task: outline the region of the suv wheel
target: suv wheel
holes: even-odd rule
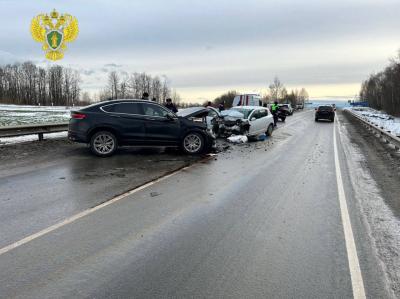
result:
[[[185,136],[182,142],[182,148],[185,153],[190,154],[200,154],[203,150],[205,145],[204,138],[201,134],[195,132],[191,132]]]
[[[116,150],[117,148],[117,140],[114,134],[108,131],[99,131],[92,136],[90,143],[90,148],[93,153],[98,156],[103,157],[111,156]]]

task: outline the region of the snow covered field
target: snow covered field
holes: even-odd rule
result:
[[[59,123],[68,122],[70,115],[70,108],[66,107],[59,107],[37,106],[4,105],[0,104],[0,127],[4,126],[27,125],[31,124],[54,123]]]
[[[366,107],[354,107],[350,108],[344,108],[350,110],[361,116],[376,125],[388,132],[396,136],[400,137],[400,118],[396,118],[385,113]]]
[[[32,106],[10,105],[6,105],[0,104],[0,127],[20,125],[30,125],[52,123],[64,123],[69,121],[71,108],[67,107]],[[0,145],[28,142],[38,140],[37,135],[28,135],[26,136],[3,138],[0,139]],[[66,138],[68,132],[45,134],[45,139],[62,138]]]

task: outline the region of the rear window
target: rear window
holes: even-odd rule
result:
[[[321,111],[333,111],[333,107],[331,106],[319,106],[318,110],[319,109]]]

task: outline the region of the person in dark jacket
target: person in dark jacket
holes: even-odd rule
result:
[[[167,101],[166,102],[165,107],[172,111],[172,112],[177,113],[178,111],[178,110],[174,104],[173,105],[172,100],[173,99],[169,98],[165,100]]]
[[[221,112],[225,110],[225,102],[221,102],[223,103],[220,103],[218,107],[220,113]]]
[[[144,92],[142,96],[142,99],[145,100],[150,100],[149,97],[149,93],[145,92]]]

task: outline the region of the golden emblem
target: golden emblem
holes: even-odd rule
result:
[[[60,15],[55,9],[49,14],[40,14],[32,19],[30,31],[34,40],[43,44],[42,47],[46,54],[46,58],[53,61],[62,59],[64,56],[64,52],[66,49],[66,43],[74,41],[77,37],[79,32],[78,23],[77,19],[69,14],[64,14]]]

